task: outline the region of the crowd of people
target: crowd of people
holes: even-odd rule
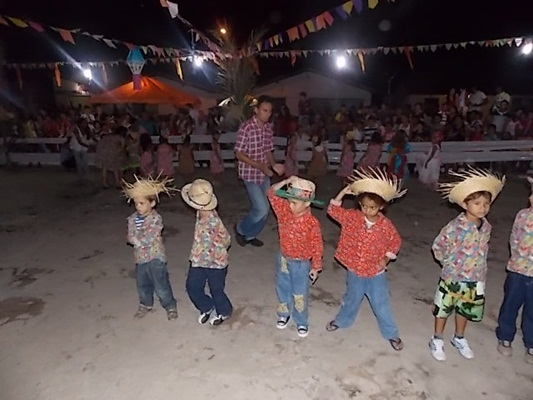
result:
[[[285,329],[293,320],[298,337],[305,338],[309,333],[309,292],[322,270],[324,249],[321,225],[311,210],[312,205],[321,206],[325,203],[315,198],[316,185],[312,182],[293,175],[271,185],[271,176],[287,174],[285,167],[274,160],[273,131],[269,122],[272,111],[272,100],[260,97],[254,107],[254,116],[242,124],[237,134],[236,152],[239,178],[243,181],[251,203],[251,209],[233,228],[238,246],[264,246],[258,237],[264,228],[270,205],[277,219],[279,235],[279,249],[276,266],[275,287],[278,301],[275,324],[276,329]],[[390,263],[397,259],[402,240],[392,221],[382,212],[394,200],[407,194],[399,177],[374,168],[355,171],[350,182],[328,203],[327,214],[340,225],[341,231],[334,258],[346,271],[346,290],[338,313],[326,326],[326,331],[331,332],[350,327],[354,322],[363,299],[367,297],[377,321],[381,335],[395,351],[402,351],[404,346],[391,308],[387,278]],[[433,334],[429,342],[430,355],[437,361],[445,362],[444,331],[447,321],[453,314],[455,326],[451,344],[465,360],[474,358],[474,353],[465,335],[466,325],[483,320],[488,248],[492,228],[486,217],[493,202],[503,189],[505,178],[489,171],[471,168],[455,175],[453,181],[439,184],[444,197],[461,208],[462,212],[442,228],[431,246],[435,258],[442,266],[431,311],[434,318]],[[216,210],[218,202],[212,185],[206,180],[198,179],[181,188],[181,195],[186,204],[196,210],[196,221],[186,288],[189,297],[199,312],[198,323],[218,326],[231,317],[233,308],[225,290],[231,238]],[[136,210],[128,219],[128,240],[133,245],[136,263],[139,308],[134,317],[143,318],[151,311],[154,301],[153,294],[157,294],[169,320],[177,319],[177,307],[169,281],[161,235],[163,228],[162,218],[155,209],[160,192],[171,193],[166,180],[161,181],[145,178],[124,186],[125,194],[135,202]],[[511,356],[516,332],[516,320],[522,307],[522,330],[526,361],[533,364],[533,305],[531,294],[533,274],[532,253],[533,194],[529,199],[530,207],[519,211],[513,225],[511,236],[511,257],[508,263],[504,297],[500,309],[496,331],[497,349],[502,355]],[[357,209],[343,208],[342,200],[348,195],[356,197]]]

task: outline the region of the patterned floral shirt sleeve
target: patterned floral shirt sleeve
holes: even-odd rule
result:
[[[346,220],[349,216],[349,212],[341,206],[342,202],[335,201],[334,199],[331,199],[327,210],[327,214],[331,216],[337,222],[342,225],[346,222]]]
[[[510,242],[511,256],[508,263],[507,268],[510,271],[518,273],[529,277],[533,276],[533,208],[522,209],[517,214],[511,231]]]
[[[311,227],[309,234],[309,243],[311,250],[311,266],[312,270],[321,271],[322,269],[323,247],[323,241],[320,223],[315,218],[315,223]]]

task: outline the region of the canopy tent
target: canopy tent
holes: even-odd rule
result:
[[[183,107],[189,104],[196,106],[201,104],[200,99],[196,96],[182,91],[153,78],[147,77],[141,77],[141,90],[133,90],[133,81],[96,96],[92,96],[90,100],[91,103],[111,104],[128,103],[159,104],[170,104],[179,107]]]

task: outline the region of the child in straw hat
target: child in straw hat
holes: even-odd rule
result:
[[[401,190],[401,182],[395,177],[388,177],[386,173],[377,169],[369,168],[366,170],[356,171],[351,183],[347,186],[329,203],[328,214],[341,225],[341,233],[335,256],[338,262],[347,269],[347,289],[337,316],[326,327],[326,331],[334,331],[340,328],[347,328],[353,324],[363,298],[367,297],[378,322],[381,334],[397,352],[403,349],[403,343],[399,336],[398,329],[393,317],[390,302],[386,271],[389,261],[394,260],[401,246],[401,239],[392,222],[387,218],[381,212],[389,202],[405,194],[407,190]],[[360,209],[343,209],[342,204],[343,197],[348,194],[356,195]]]
[[[475,356],[464,336],[467,321],[480,322],[483,316],[485,299],[484,290],[487,268],[488,243],[490,238],[491,226],[486,218],[492,203],[503,188],[505,177],[499,178],[488,171],[471,168],[459,173],[449,172],[459,180],[449,183],[441,183],[439,189],[449,201],[462,207],[465,211],[444,226],[432,244],[433,254],[442,267],[433,307],[434,323],[434,334],[429,343],[431,354],[437,361],[445,361],[443,334],[448,317],[455,312],[455,334],[450,342],[464,358],[470,359]]]
[[[155,208],[161,192],[170,195],[173,188],[168,185],[173,181],[168,179],[160,180],[150,178],[140,179],[135,175],[136,181],[132,184],[125,182],[123,190],[128,199],[134,202],[136,211],[128,217],[128,242],[133,245],[136,265],[136,278],[140,304],[134,317],[139,319],[144,317],[153,308],[153,295],[155,291],[163,308],[167,311],[167,320],[174,320],[178,318],[177,305],[169,280],[165,250],[161,234],[163,229],[162,218]]]
[[[196,219],[193,244],[189,258],[190,264],[186,284],[186,290],[191,300],[200,313],[198,321],[201,325],[209,321],[211,325],[219,325],[231,316],[233,308],[231,303],[225,292],[225,284],[228,268],[228,248],[231,242],[231,238],[216,210],[217,204],[217,198],[214,193],[211,183],[202,179],[196,179],[191,183],[184,186],[181,191],[183,200],[191,207],[196,210]],[[211,295],[205,293],[206,281]]]
[[[519,310],[522,306],[522,326],[523,342],[526,348],[526,361],[533,364],[533,178],[528,178],[531,185],[531,193],[529,199],[529,207],[522,210],[517,213],[512,229],[510,240],[511,256],[507,265],[507,275],[504,287],[504,296],[499,313],[496,334],[498,341],[498,351],[505,356],[512,356],[511,344],[516,334],[516,321]]]
[[[276,289],[278,300],[276,328],[281,329],[286,328],[291,317],[293,318],[297,328],[297,332],[300,337],[306,337],[308,333],[308,302],[309,282],[315,282],[322,267],[323,241],[319,222],[312,214],[310,208],[311,204],[319,205],[323,203],[315,199],[315,185],[307,180],[293,176],[271,186],[267,193],[268,199],[277,218],[280,244],[280,251],[277,258],[276,279]],[[287,185],[286,191],[281,189]]]

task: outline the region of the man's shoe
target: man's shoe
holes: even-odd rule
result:
[[[234,227],[235,238],[239,246],[243,247],[248,243],[243,235],[240,234],[237,229],[237,224],[235,224]]]
[[[446,361],[446,356],[444,350],[444,341],[441,339],[437,339],[439,338],[432,337],[429,342],[429,346],[431,353],[431,355],[438,361],[442,361],[440,362]]]
[[[248,241],[246,242],[255,247],[262,247],[264,244],[264,242],[256,238],[255,238]]]

